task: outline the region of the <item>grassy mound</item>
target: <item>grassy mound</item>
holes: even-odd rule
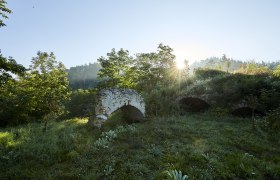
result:
[[[83,179],[166,179],[165,171],[175,169],[187,175],[192,179],[245,179],[249,178],[264,179],[275,179],[280,178],[280,140],[273,135],[268,134],[260,130],[253,132],[251,128],[250,120],[231,117],[217,117],[205,114],[180,117],[174,117],[151,118],[144,122],[130,125],[107,125],[102,131],[86,126],[87,119],[73,119],[62,122],[54,122],[49,124],[46,132],[41,131],[45,125],[37,123],[11,128],[0,129],[0,178],[44,178]]]

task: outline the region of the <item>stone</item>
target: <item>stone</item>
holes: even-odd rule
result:
[[[108,119],[109,115],[113,113],[115,111],[123,107],[125,107],[126,111],[130,111],[130,113],[129,117],[135,116],[135,119],[138,121],[144,118],[145,112],[145,104],[143,99],[139,93],[138,94],[135,90],[129,89],[111,88],[109,89],[105,89],[100,91],[97,96],[96,101],[95,112],[95,116],[94,118],[90,117],[89,120],[88,124],[93,124],[93,126],[100,128],[104,122]],[[89,122],[92,121],[94,122]]]

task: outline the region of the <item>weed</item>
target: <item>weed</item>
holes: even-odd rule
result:
[[[187,175],[183,175],[181,171],[173,170],[168,170],[164,172],[167,174],[168,179],[173,180],[184,180],[188,179],[188,176]]]

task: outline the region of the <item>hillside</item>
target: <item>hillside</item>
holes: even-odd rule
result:
[[[97,63],[89,63],[89,64],[72,67],[68,70],[68,77],[70,86],[74,89],[88,89],[96,87],[99,81],[98,78],[98,71],[100,70],[101,66]]]
[[[280,147],[279,134],[270,134],[259,129],[253,133],[251,126],[250,119],[242,119],[229,116],[216,116],[208,113],[195,115],[148,118],[142,123],[121,126],[113,119],[109,120],[102,130],[93,129],[85,125],[88,119],[72,119],[61,122],[50,122],[46,132],[42,131],[44,123],[34,123],[11,128],[0,128],[0,177],[12,179],[35,178],[45,177],[51,179],[160,179],[167,178],[165,170],[179,170],[191,179],[276,179],[280,178]]]

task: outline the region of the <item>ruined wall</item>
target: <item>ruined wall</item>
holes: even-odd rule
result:
[[[111,89],[105,89],[101,91],[100,92],[97,96],[96,102],[95,113],[96,114],[94,118],[92,117],[90,118],[89,123],[93,123],[94,126],[101,127],[102,123],[107,120],[110,114],[111,114],[115,111],[124,106],[132,106],[134,107],[142,113],[144,118],[145,110],[145,104],[143,99],[135,90],[129,89],[109,88]]]

